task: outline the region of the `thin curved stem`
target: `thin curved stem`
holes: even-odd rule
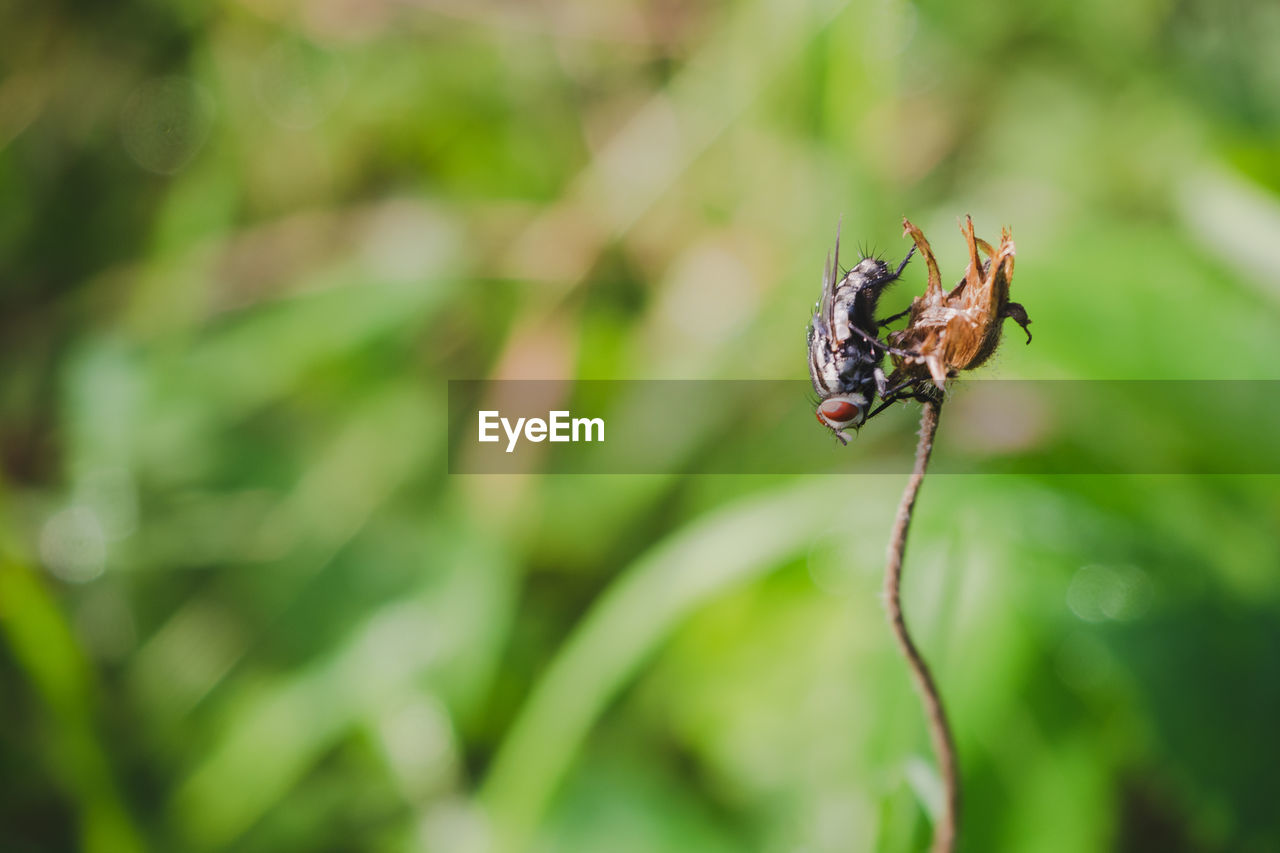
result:
[[[926,400],[923,404],[919,439],[913,471],[902,496],[889,543],[884,590],[890,623],[899,646],[908,663],[923,702],[929,732],[938,761],[945,789],[944,811],[935,828],[932,849],[933,853],[950,853],[954,850],[957,836],[960,806],[960,784],[954,742],[940,694],[929,669],[909,633],[904,619],[900,597],[903,558],[914,505],[928,465],[938,424],[941,402]]]

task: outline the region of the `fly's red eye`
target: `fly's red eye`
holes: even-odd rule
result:
[[[859,415],[859,407],[845,400],[832,399],[824,402],[820,405],[818,411],[820,415],[833,422],[841,423],[854,420]]]

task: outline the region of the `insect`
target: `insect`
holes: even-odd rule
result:
[[[839,279],[839,247],[840,231],[838,227],[834,256],[828,256],[823,278],[822,293],[807,331],[811,380],[818,399],[815,417],[846,446],[851,438],[843,431],[857,428],[867,419],[869,407],[877,394],[885,395],[886,379],[881,366],[885,354],[895,350],[877,337],[878,330],[902,314],[878,322],[875,316],[879,298],[887,286],[899,278],[915,250],[914,245],[894,272],[883,260],[866,256]]]

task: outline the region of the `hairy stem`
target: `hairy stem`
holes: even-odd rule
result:
[[[890,623],[899,646],[908,663],[923,702],[929,732],[939,763],[945,790],[944,811],[935,828],[932,853],[950,853],[955,849],[960,809],[960,786],[954,742],[939,692],[928,667],[908,631],[902,611],[900,593],[903,557],[914,505],[928,465],[938,424],[941,403],[930,400],[924,402],[914,468],[901,499],[888,548],[884,591]]]

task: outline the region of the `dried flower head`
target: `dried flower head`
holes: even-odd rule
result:
[[[998,249],[975,237],[972,219],[967,216],[961,229],[968,243],[969,263],[963,279],[949,292],[943,290],[936,260],[926,239],[918,228],[904,218],[904,233],[911,236],[927,265],[928,281],[925,294],[912,300],[907,327],[888,336],[896,370],[888,382],[897,387],[929,378],[938,389],[944,389],[946,379],[961,371],[974,369],[989,359],[999,344],[1003,319],[1012,317],[1025,331],[1030,342],[1029,319],[1022,305],[1008,300],[1014,267],[1015,247],[1008,229],[1003,229]],[[985,262],[979,260],[979,248],[988,257]]]

